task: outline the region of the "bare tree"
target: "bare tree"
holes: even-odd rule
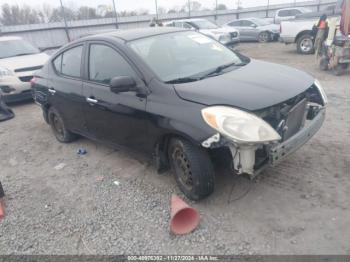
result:
[[[85,19],[95,19],[99,17],[97,14],[96,9],[91,7],[86,6],[82,6],[78,9],[77,18],[78,19],[80,20]]]
[[[158,14],[161,15],[168,13],[167,12],[166,8],[165,8],[161,6],[159,7],[158,8]]]
[[[59,22],[63,21],[63,13],[61,8],[59,6],[58,8],[54,8],[52,14],[50,18],[50,22]],[[64,14],[66,17],[67,21],[69,21],[76,20],[77,18],[73,10],[69,9],[71,8],[64,7]]]
[[[39,14],[39,12],[34,9],[33,9],[27,5],[25,5],[21,7],[19,5],[15,5],[3,4],[1,7],[1,12],[2,14],[0,18],[0,22],[5,25],[9,25],[30,24],[39,23],[43,22],[42,17],[43,16]]]
[[[217,9],[218,10],[227,10],[227,6],[224,4],[218,4]]]
[[[191,11],[200,11],[202,6],[200,2],[196,1],[191,1],[190,3],[190,7]]]

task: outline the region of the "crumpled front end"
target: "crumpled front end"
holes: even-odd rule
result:
[[[252,143],[245,143],[234,141],[226,136],[218,133],[203,142],[202,146],[208,148],[216,148],[227,147],[230,151],[232,158],[232,166],[235,174],[247,174],[253,177],[263,170],[267,166],[275,166],[289,155],[298,149],[314,136],[321,127],[325,119],[327,98],[323,90],[317,81],[308,89],[299,95],[279,104],[252,113],[265,121],[279,134],[280,138],[278,141],[274,141],[261,143],[256,142]]]

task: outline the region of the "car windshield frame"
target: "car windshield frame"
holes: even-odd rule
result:
[[[127,45],[134,54],[138,57],[154,72],[158,79],[165,83],[178,82],[184,83],[189,82],[198,81],[203,79],[232,71],[236,67],[240,67],[249,63],[250,59],[210,38],[200,33],[188,31],[184,31],[182,32],[173,32],[157,35],[149,36],[132,40],[127,42]],[[169,64],[166,61],[165,56],[173,53],[171,49],[176,48],[176,42],[171,42],[173,43],[163,55],[157,55],[159,59],[156,63],[152,62],[153,57],[150,55],[153,44],[146,47],[141,45],[149,41],[160,41],[156,38],[176,37],[177,36],[181,37],[182,33],[185,38],[197,37],[201,38],[193,41],[202,41],[202,43],[198,43],[198,47],[188,50],[186,50],[186,47],[180,46],[180,50],[174,50],[179,53],[184,52],[185,54],[183,58],[187,58],[186,53],[192,55],[188,55],[188,61],[192,61],[193,65],[192,69],[190,62],[185,61],[178,64],[178,56],[172,56],[177,58],[170,61]],[[197,52],[200,48],[205,48],[202,53],[212,57],[202,63],[203,60],[199,61],[193,58],[202,57],[208,57]],[[163,65],[174,65],[169,71],[169,75],[162,73],[163,67]],[[145,50],[148,49],[147,54],[143,53],[142,48]],[[160,46],[164,46],[164,43],[160,42]],[[211,58],[217,56],[215,61]],[[206,43],[209,46],[205,47]],[[195,45],[196,43],[190,43]]]
[[[27,41],[20,39],[13,39],[9,40],[6,40],[0,41],[0,59],[10,58],[13,57],[25,55],[31,55],[40,53],[40,50]]]

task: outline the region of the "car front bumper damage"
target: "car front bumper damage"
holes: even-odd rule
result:
[[[322,107],[314,117],[312,120],[308,120],[302,128],[295,134],[284,141],[266,145],[253,144],[249,145],[238,145],[217,133],[203,142],[202,146],[206,148],[215,148],[228,147],[231,153],[234,172],[236,174],[247,174],[252,178],[253,178],[266,168],[269,166],[276,166],[291,154],[297,150],[315,135],[321,127],[325,119],[326,112],[326,108]],[[258,150],[262,150],[266,152],[266,158],[258,164],[256,153]]]
[[[325,119],[326,111],[324,107],[323,109],[319,111],[317,115],[310,121],[298,132],[287,140],[272,147],[271,147],[269,155],[270,163],[272,166],[276,166],[279,163],[289,155],[297,150],[315,135],[321,127]]]

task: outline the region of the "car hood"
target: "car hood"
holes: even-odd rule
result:
[[[49,58],[48,54],[43,53],[39,53],[37,54],[20,56],[1,59],[0,60],[0,66],[5,67],[13,71],[16,69],[27,68],[44,65]]]
[[[217,76],[204,79],[199,81],[182,84],[175,84],[174,87],[179,97],[185,100],[207,105],[227,105],[244,109],[249,111],[253,111],[269,107],[285,101],[301,93],[313,85],[314,78],[303,72],[289,67],[257,60],[251,60],[251,62],[245,66],[237,68],[230,72]]]

